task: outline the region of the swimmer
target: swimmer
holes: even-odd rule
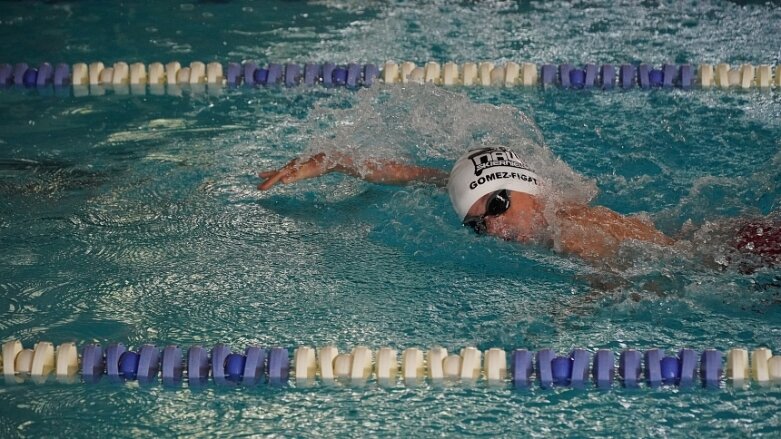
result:
[[[449,174],[440,169],[421,167],[394,161],[372,162],[368,161],[357,163],[350,157],[340,153],[320,153],[305,159],[296,158],[280,169],[262,172],[258,175],[264,180],[258,185],[258,190],[267,190],[280,183],[287,184],[333,172],[339,172],[371,182],[386,184],[405,184],[415,182],[425,182],[447,187],[451,202],[462,224],[480,234],[492,235],[505,240],[543,245],[561,253],[575,255],[592,262],[599,262],[616,254],[622,243],[633,240],[660,246],[672,246],[676,241],[658,230],[650,221],[638,216],[626,216],[602,206],[558,203],[546,196],[546,186],[556,183],[546,180],[525,164],[522,158],[506,147],[492,146],[470,150],[457,160]],[[763,252],[776,257],[781,251],[781,233],[776,233],[779,242],[761,241]],[[733,245],[739,251],[745,250],[753,237],[751,227],[747,227],[743,238],[739,238]]]

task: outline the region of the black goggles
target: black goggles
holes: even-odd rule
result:
[[[467,217],[462,224],[471,228],[478,234],[482,234],[486,233],[487,229],[485,222],[485,218],[488,216],[497,216],[506,212],[510,206],[510,198],[507,190],[500,190],[491,194],[491,195],[486,202],[486,209],[484,214],[479,216],[473,216]]]

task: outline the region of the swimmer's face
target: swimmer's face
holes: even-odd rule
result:
[[[468,211],[464,224],[476,230],[479,234],[485,233],[499,237],[503,239],[523,242],[527,242],[539,236],[546,224],[542,214],[543,206],[537,197],[521,192],[502,190],[485,195],[477,200]]]

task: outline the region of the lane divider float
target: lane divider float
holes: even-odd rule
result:
[[[771,349],[760,347],[749,353],[744,347],[727,350],[726,362],[722,351],[707,349],[699,353],[691,349],[682,349],[673,354],[659,349],[621,351],[617,358],[613,351],[601,348],[595,352],[577,348],[563,355],[549,348],[534,352],[518,348],[508,353],[500,348],[491,348],[483,352],[473,346],[451,353],[443,347],[433,347],[426,351],[413,347],[398,353],[394,348],[382,347],[375,352],[366,346],[358,346],[344,353],[334,346],[325,346],[318,349],[306,346],[295,348],[291,357],[287,348],[251,346],[236,352],[225,344],[218,344],[209,349],[196,344],[185,351],[175,344],[160,348],[152,344],[143,344],[134,350],[121,343],[111,343],[104,347],[98,343],[83,344],[80,357],[75,343],[63,343],[56,347],[50,342],[42,341],[26,349],[17,339],[3,343],[0,364],[7,383],[20,383],[28,379],[40,384],[53,375],[59,381],[92,383],[104,378],[117,382],[132,381],[178,386],[185,382],[192,386],[205,384],[211,378],[217,385],[303,385],[337,381],[361,384],[373,379],[382,385],[413,384],[425,381],[435,382],[450,381],[469,383],[484,381],[490,385],[510,384],[518,389],[536,386],[544,388],[563,387],[609,389],[617,383],[626,388],[667,386],[688,387],[698,385],[719,389],[725,381],[735,386],[745,386],[752,382],[762,386],[781,383],[781,356],[773,356]]]
[[[252,61],[223,63],[194,61],[187,65],[174,61],[164,64],[157,62],[148,64],[119,61],[112,64],[96,63],[54,64],[45,62],[33,67],[26,63],[0,64],[0,87],[21,87],[54,90],[62,95],[71,91],[75,96],[102,95],[109,91],[118,94],[162,94],[181,95],[184,87],[192,92],[205,91],[217,94],[225,87],[315,86],[352,88],[369,87],[375,84],[431,84],[443,86],[554,87],[569,89],[673,89],[731,89],[766,89],[781,87],[781,66],[743,64],[732,66],[726,63],[710,64],[665,64],[658,66],[645,63],[635,64],[543,64],[507,62],[503,64],[488,62],[444,63],[428,62],[421,66],[409,61],[398,63],[389,60],[379,68],[376,64],[293,63],[260,65]]]

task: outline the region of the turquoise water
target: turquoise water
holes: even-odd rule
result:
[[[713,269],[724,256],[724,236],[735,218],[778,213],[781,188],[779,147],[781,107],[777,91],[653,91],[605,92],[479,88],[475,89],[387,88],[358,92],[322,89],[225,90],[219,97],[185,90],[182,96],[53,97],[33,90],[0,90],[0,340],[19,339],[28,347],[38,340],[178,344],[282,345],[404,347],[554,348],[563,354],[571,349],[768,347],[781,350],[780,270],[764,268],[746,276],[733,267]],[[780,45],[781,7],[725,2],[568,3],[458,2],[327,2],[216,2],[110,6],[102,2],[4,2],[0,10],[0,62],[224,61],[416,61],[651,62],[776,63]],[[354,436],[405,435],[583,436],[779,436],[779,388],[612,390],[527,390],[455,384],[381,387],[372,381],[362,387],[316,385],[309,388],[169,388],[128,384],[68,385],[56,383],[0,385],[0,436],[212,436],[217,435]],[[546,168],[574,197],[585,197],[594,183],[600,190],[593,201],[626,214],[646,214],[665,232],[684,238],[672,251],[632,245],[603,267],[547,251],[475,236],[459,226],[445,193],[431,186],[383,187],[335,175],[259,193],[255,173],[319,149],[346,149],[358,155],[399,158],[446,169],[468,141],[488,134],[515,144],[541,142],[568,165]],[[539,129],[525,123],[519,112],[529,115]]]

